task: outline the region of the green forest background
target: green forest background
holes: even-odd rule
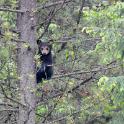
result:
[[[81,0],[66,0],[61,8],[61,1],[53,0],[37,0],[37,8],[36,12],[38,17],[36,28],[36,38],[42,37],[41,38],[44,42],[49,41],[52,43],[53,48],[52,50],[54,58],[54,74],[51,80],[45,81],[37,86],[36,89],[29,89],[33,92],[35,92],[37,99],[37,104],[35,109],[36,115],[36,123],[61,124],[124,124],[124,2],[111,0],[112,1],[88,0],[89,1]],[[19,91],[19,79],[17,65],[17,50],[19,49],[18,42],[21,42],[18,37],[20,35],[16,32],[19,32],[16,26],[17,15],[14,11],[18,6],[18,1],[14,0],[0,0],[0,124],[16,124],[18,119],[18,109],[20,96]],[[34,60],[37,66],[40,66],[39,56],[37,53],[38,49],[36,48]],[[24,49],[29,47],[28,43],[24,43],[23,45]],[[50,15],[51,10],[55,12],[53,15]],[[42,90],[38,91],[37,92],[37,88]],[[52,19],[49,21],[49,17]]]

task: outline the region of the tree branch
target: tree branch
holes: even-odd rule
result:
[[[80,22],[81,15],[85,2],[85,0],[82,0],[82,2],[79,12],[77,22],[77,26]]]
[[[42,9],[48,8],[51,7],[62,4],[64,2],[62,1],[58,1],[60,2],[55,2],[48,5],[44,5],[44,6],[37,7],[37,10]],[[69,0],[65,1],[65,3],[68,3],[72,1],[73,0]]]
[[[93,79],[93,76],[90,77],[82,82],[78,85],[77,85],[67,92],[70,93],[71,93],[77,89],[82,85],[83,85],[92,79]]]
[[[20,105],[25,108],[27,108],[27,106],[19,102],[19,101],[12,98],[8,96],[7,95],[2,85],[0,85],[2,91],[4,96],[6,96],[4,97]]]
[[[22,13],[26,12],[27,11],[21,10],[16,10],[5,8],[0,8],[0,11],[7,11],[11,12]]]
[[[81,71],[68,73],[60,75],[57,75],[52,78],[52,79],[66,77],[72,75],[82,74],[85,73],[83,74],[89,73],[101,71],[103,71],[114,68],[118,67],[120,65],[115,65],[115,66],[103,68],[94,69],[90,71]]]
[[[41,35],[37,40],[37,44],[39,41],[44,35],[47,31],[51,22],[52,19],[56,13],[60,10],[61,10],[61,9],[63,6],[66,0],[63,0],[60,7],[55,11],[55,7],[52,11],[50,11],[47,21],[48,19],[47,25],[44,30],[44,31]],[[45,20],[45,22],[46,22],[46,21]]]

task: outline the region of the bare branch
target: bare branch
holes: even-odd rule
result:
[[[52,19],[54,15],[55,8],[52,10],[51,10],[48,16],[47,22],[48,21],[43,33],[41,35],[38,39],[37,42],[39,42],[39,41],[47,31],[51,22]]]
[[[45,124],[52,124],[61,120],[66,119],[66,118],[74,115],[75,114],[79,113],[92,107],[93,105],[94,104],[90,105],[87,105],[89,106],[85,107],[82,109],[74,112],[66,115],[63,117],[61,117],[57,119],[47,123],[43,123]],[[38,123],[41,124],[42,124],[42,123]]]
[[[78,17],[77,22],[77,26],[80,22],[81,15],[85,2],[85,0],[82,0],[82,3],[80,8]]]
[[[90,77],[82,82],[78,85],[77,85],[67,92],[70,93],[71,93],[77,89],[82,85],[83,85],[92,79],[93,79],[93,76]]]
[[[71,42],[73,42],[72,39],[76,39],[76,37],[74,36],[70,37],[66,37],[55,39],[51,39],[55,42],[53,43],[66,43],[70,41]],[[88,39],[82,39],[85,41],[90,41],[97,40],[101,40],[101,38],[90,38]]]
[[[5,8],[0,8],[0,11],[7,11],[11,12],[22,13],[26,12],[27,11],[21,10],[16,10]]]
[[[52,11],[50,11],[47,21],[48,19],[47,25],[44,30],[44,31],[41,35],[37,40],[38,43],[39,41],[44,35],[47,31],[52,20],[56,13],[60,10],[61,10],[61,9],[63,6],[66,0],[63,0],[60,7],[55,11],[55,7]]]
[[[48,5],[44,5],[44,6],[37,7],[37,10],[42,9],[48,8],[51,7],[62,4],[64,2],[62,1],[58,1],[60,2],[55,2]],[[69,0],[65,1],[65,3],[73,2],[71,1],[73,0]]]
[[[27,106],[19,102],[19,101],[12,98],[7,95],[5,91],[3,86],[1,84],[0,86],[2,91],[4,96],[6,96],[4,97],[12,101],[13,101],[13,102],[18,104],[25,108],[27,108]]]
[[[60,75],[57,75],[52,78],[52,79],[66,77],[72,75],[83,74],[96,72],[101,71],[105,70],[103,71],[115,68],[116,68],[120,65],[115,65],[115,66],[103,68],[100,68],[89,71],[81,71],[68,73]]]
[[[7,111],[18,112],[20,110],[16,109],[3,109],[1,110],[0,111],[0,112]]]

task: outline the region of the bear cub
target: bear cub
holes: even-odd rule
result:
[[[51,51],[52,47],[52,45],[49,45],[51,44],[45,42],[41,42],[40,44],[39,42],[39,50],[38,54],[40,55],[40,59],[42,62],[41,67],[37,70],[36,77],[37,83],[39,83],[43,81],[43,79],[46,80],[52,79],[51,78],[53,74],[53,59]]]

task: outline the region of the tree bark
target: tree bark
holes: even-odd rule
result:
[[[19,115],[18,124],[35,124],[35,93],[33,92],[35,88],[36,81],[35,80],[35,65],[34,58],[36,42],[36,37],[35,39],[36,33],[36,29],[31,27],[33,27],[33,25],[36,25],[36,17],[35,13],[36,5],[36,1],[34,0],[18,0],[19,2],[19,10],[23,10],[26,12],[22,13],[18,13],[17,18],[17,28],[18,28],[20,32],[19,37],[20,41],[18,44],[18,55],[17,60],[18,58],[17,66],[19,78],[20,94],[20,102],[28,107],[24,108],[23,106],[19,106]],[[21,42],[21,41],[25,41],[26,42]]]

